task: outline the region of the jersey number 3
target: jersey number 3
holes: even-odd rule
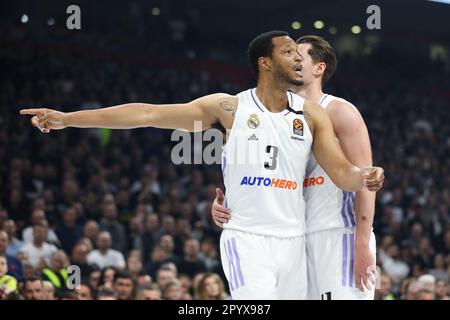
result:
[[[265,162],[263,167],[269,170],[275,170],[277,165],[278,149],[278,147],[270,145],[267,145],[266,148],[266,153],[268,153],[270,157],[269,160],[269,162]]]

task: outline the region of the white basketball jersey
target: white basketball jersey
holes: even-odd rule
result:
[[[352,192],[346,192],[338,188],[317,162],[312,152],[307,166],[303,192],[305,203],[306,201],[306,228],[308,233],[337,228],[351,228],[356,225],[355,218],[355,194]],[[346,100],[328,94],[324,94],[319,103],[325,110],[329,103],[337,98],[342,101]]]
[[[222,168],[226,190],[225,205],[231,209],[231,218],[224,228],[231,229],[257,234],[283,238],[300,236],[305,233],[305,219],[304,212],[305,208],[302,192],[306,166],[311,150],[312,136],[303,114],[304,99],[290,92],[287,92],[289,107],[280,113],[271,113],[257,97],[255,88],[237,94],[238,104],[232,128],[222,154]]]

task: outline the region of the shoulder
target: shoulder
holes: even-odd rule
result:
[[[348,101],[342,98],[335,97],[334,99],[330,101],[327,107],[327,111],[330,112],[338,112],[355,113],[359,113],[358,109],[355,106],[355,105]]]
[[[99,254],[98,249],[97,251],[96,249],[92,251],[87,254],[87,258],[90,258],[98,256]]]
[[[114,257],[118,257],[119,258],[123,257],[123,254],[119,251],[114,249],[110,249],[108,252],[108,254]]]
[[[232,95],[224,93],[214,93],[216,94],[212,94],[205,96],[202,98],[200,99],[204,99],[209,101],[218,103],[225,102],[226,102],[237,105],[238,100],[238,96],[236,95]]]
[[[54,251],[58,251],[57,247],[55,245],[48,243],[45,244],[45,245],[47,249],[48,250],[54,252]]]
[[[362,117],[359,111],[354,104],[344,99],[340,98],[336,98],[331,101],[326,109],[335,129],[337,129],[342,126],[348,127],[353,127],[365,125]]]
[[[32,243],[28,242],[27,242],[25,243],[24,243],[20,250],[21,251],[29,250],[33,248],[33,247]]]

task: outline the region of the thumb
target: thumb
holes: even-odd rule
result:
[[[224,199],[224,195],[223,191],[219,188],[216,188],[216,197],[219,204],[223,204]]]

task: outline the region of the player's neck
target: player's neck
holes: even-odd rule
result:
[[[323,95],[322,87],[320,82],[312,82],[314,83],[307,84],[297,87],[294,93],[308,100],[310,100],[314,102],[319,102],[321,98]]]
[[[287,89],[279,85],[274,82],[270,83],[261,81],[258,85],[256,89],[256,94],[258,98],[265,107],[271,112],[281,112],[286,109],[288,105],[287,96]]]

